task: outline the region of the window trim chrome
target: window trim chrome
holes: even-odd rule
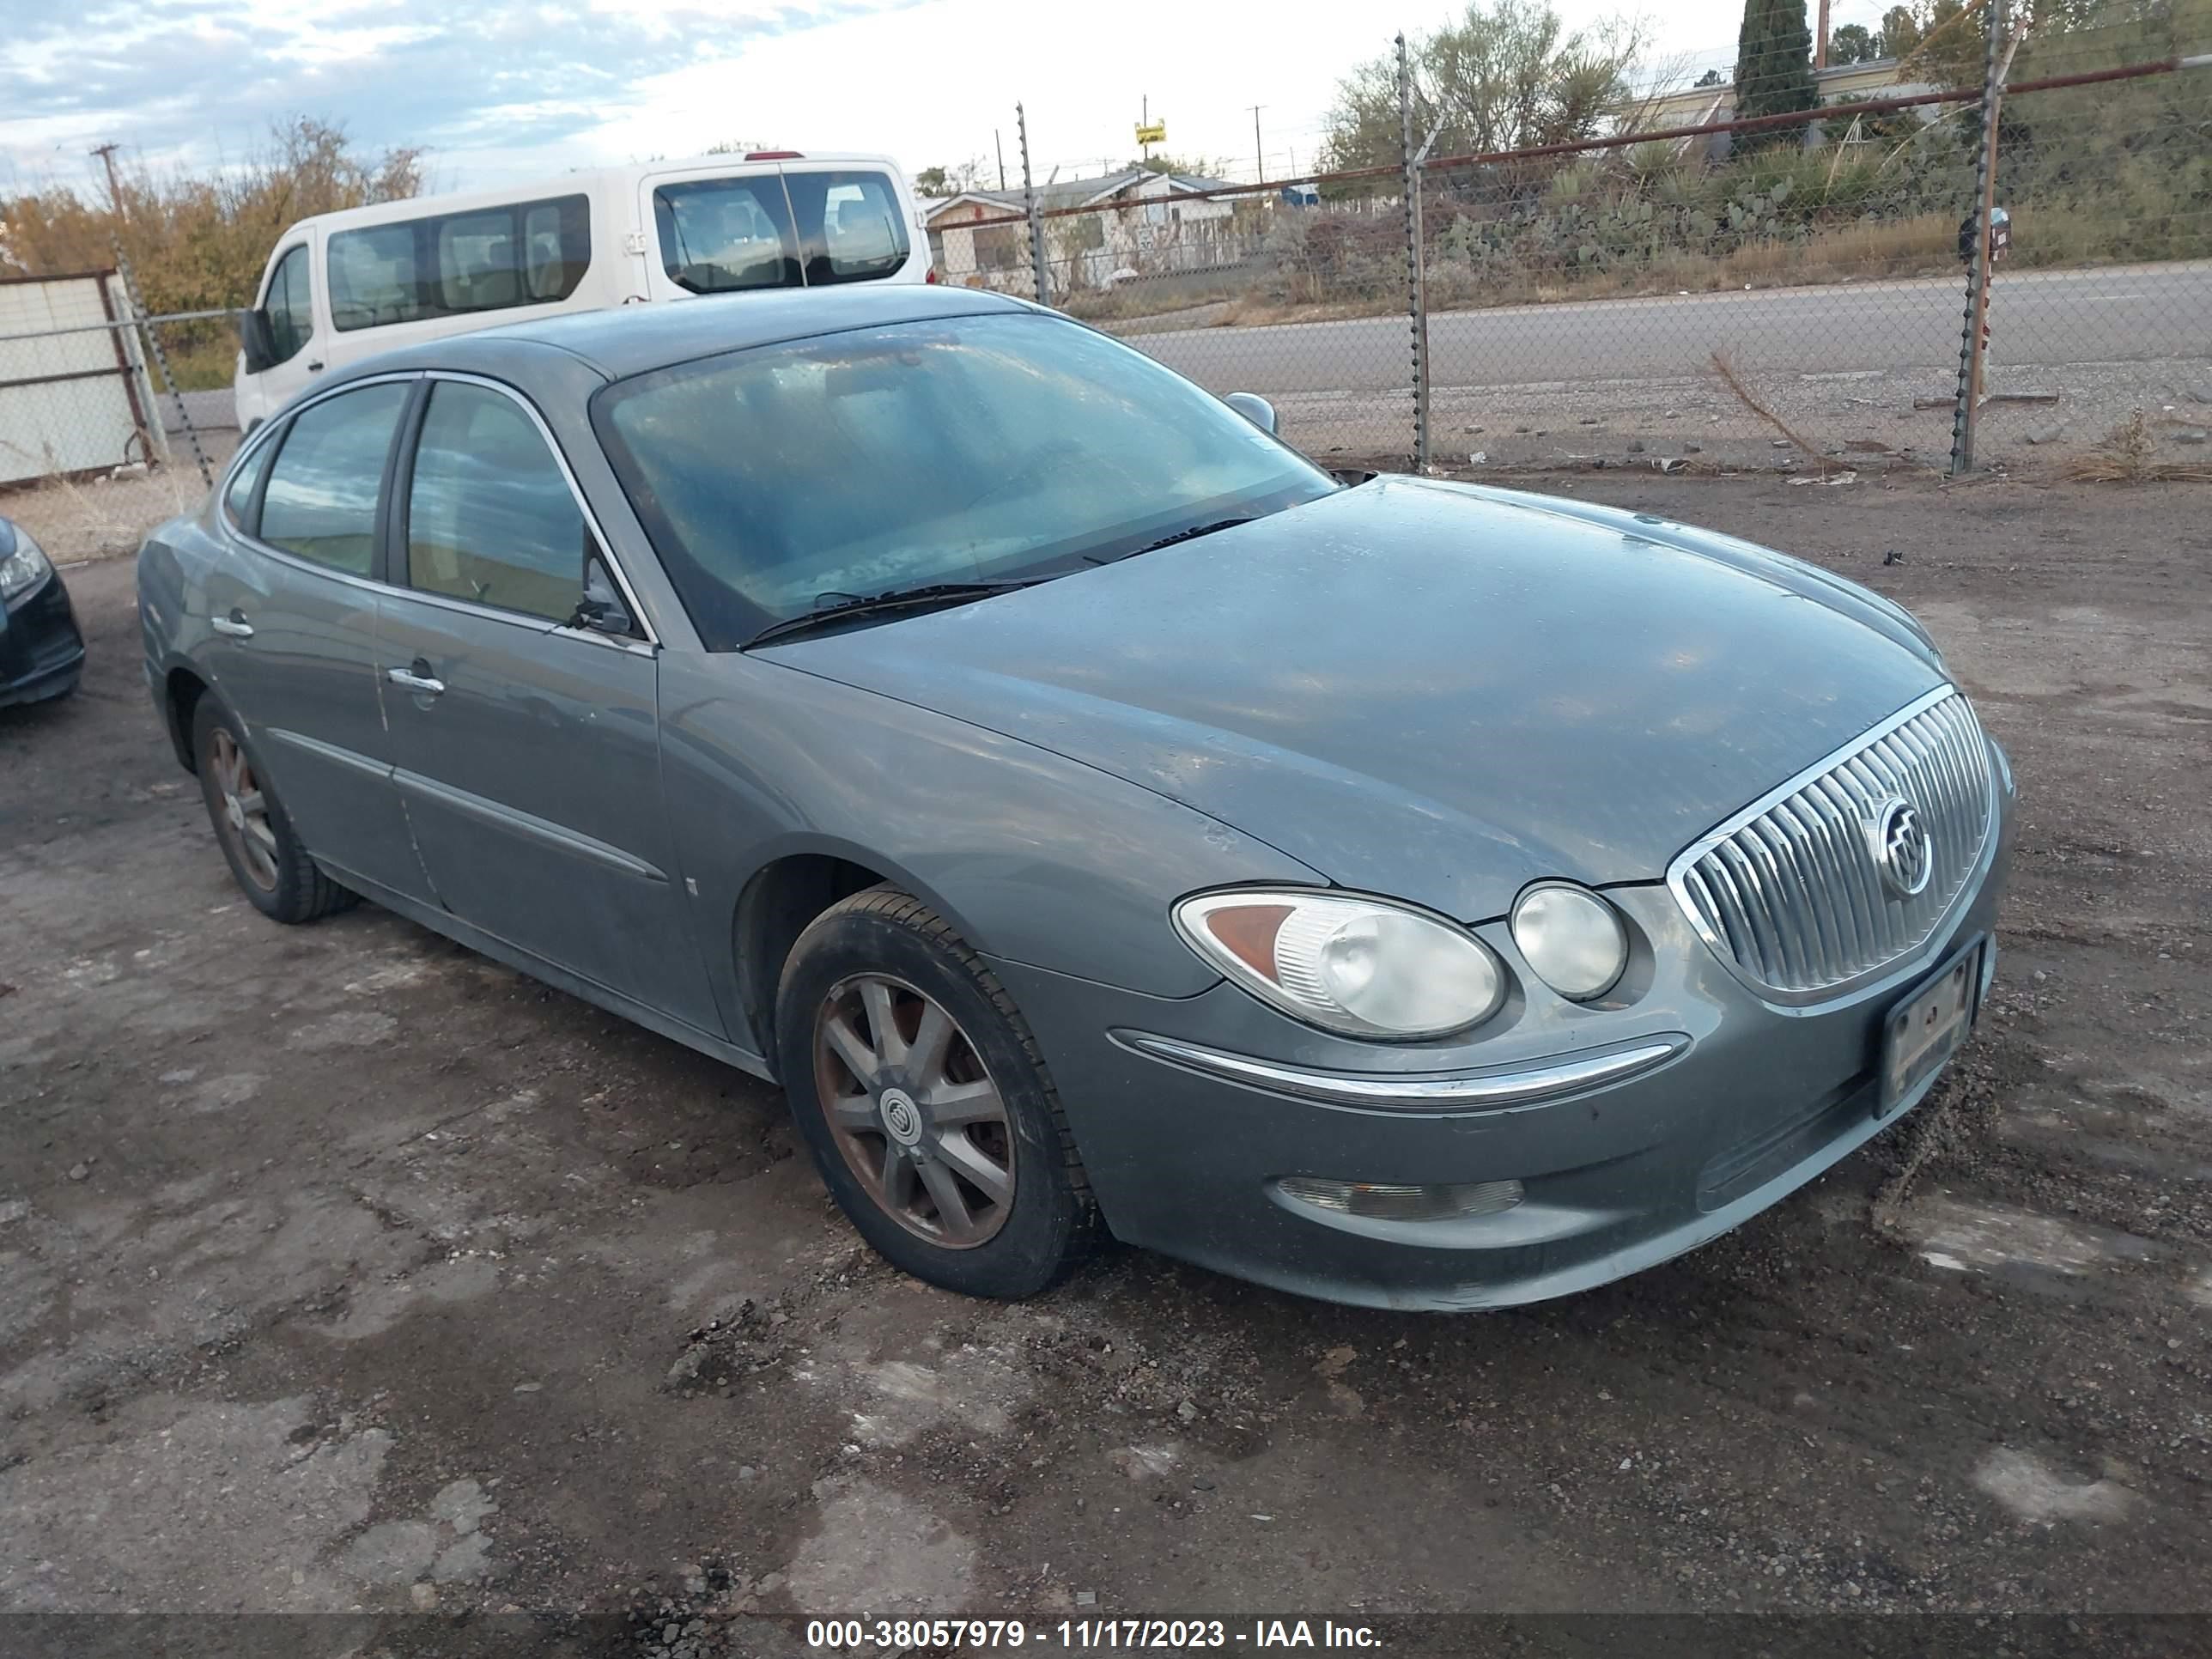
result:
[[[242,442],[224,471],[212,497],[224,533],[257,553],[279,560],[296,568],[380,593],[400,595],[470,615],[503,621],[541,633],[558,635],[636,654],[656,655],[662,643],[550,428],[529,398],[501,381],[464,371],[419,368],[368,375],[323,388],[268,420]],[[580,514],[645,639],[623,639],[520,612],[483,605],[356,574],[310,560],[248,533],[228,519],[222,505],[237,471],[257,448],[269,443],[308,409],[331,398],[374,385],[422,381],[442,380],[479,386],[508,397],[526,413],[553,456]]]
[[[1840,982],[1805,992],[1784,992],[1759,981],[1745,969],[1726,941],[1709,927],[1687,890],[1686,875],[1706,854],[1781,802],[1929,710],[1964,692],[1948,678],[1888,717],[1846,742],[1726,819],[1679,853],[1668,865],[1664,880],[1678,909],[1725,968],[1764,1004],[1784,1012],[1798,1012],[1851,1000],[1867,991],[1901,979],[1938,952],[1950,939],[1952,927],[1978,894],[1997,848],[1997,782],[1994,763],[1984,766],[1984,810],[1991,820],[1976,861],[1948,907],[1937,917],[1923,945]]]

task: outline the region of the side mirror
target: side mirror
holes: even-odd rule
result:
[[[636,626],[604,564],[597,557],[586,561],[583,593],[569,626],[622,638],[636,637]]]
[[[246,373],[258,374],[274,365],[277,359],[269,319],[264,309],[243,309],[236,314]]]
[[[1277,414],[1272,404],[1255,394],[1240,392],[1228,394],[1223,398],[1225,404],[1267,434],[1275,434],[1278,430]]]

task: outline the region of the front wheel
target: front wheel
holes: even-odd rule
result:
[[[881,886],[848,897],[818,917],[797,940],[786,965],[778,998],[778,1051],[796,1123],[830,1193],[867,1242],[900,1269],[949,1289],[983,1297],[1020,1298],[1048,1287],[1092,1241],[1097,1214],[1051,1080],[1024,1022],[991,970],[943,920],[908,894]]]

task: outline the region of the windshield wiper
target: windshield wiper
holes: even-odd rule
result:
[[[863,596],[836,592],[817,596],[817,609],[772,623],[744,641],[744,649],[826,623],[872,613],[878,614],[955,604],[1029,586],[1050,578],[1031,577],[1001,580],[938,582]]]
[[[1185,528],[1123,553],[1108,556],[1085,556],[1087,562],[1093,563],[1111,562],[1161,549],[1254,521],[1255,515],[1242,515],[1210,521]]]

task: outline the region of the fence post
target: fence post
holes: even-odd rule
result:
[[[213,488],[213,473],[182,396],[167,364],[166,354],[143,301],[132,269],[118,237],[111,243],[133,323],[137,325],[161,376],[162,386],[170,398],[191,447],[204,487]]]
[[[1988,0],[1985,24],[1987,37],[1982,105],[1982,136],[1978,155],[1975,200],[1976,229],[1969,269],[1954,414],[1949,477],[1960,477],[1972,470],[1983,356],[1982,335],[1985,324],[1992,268],[1991,246],[2002,83],[2008,56],[2003,47],[2004,0]]]
[[[1416,472],[1426,472],[1431,460],[1429,353],[1425,285],[1424,232],[1420,197],[1419,160],[1416,154],[1413,124],[1413,82],[1406,36],[1401,32],[1395,37],[1408,270],[1407,291],[1411,339],[1413,405],[1413,463]]]
[[[1017,102],[1018,132],[1024,181],[1024,211],[1028,220],[1035,298],[1040,305],[1050,304],[1042,223],[1034,188],[1024,106]]]

